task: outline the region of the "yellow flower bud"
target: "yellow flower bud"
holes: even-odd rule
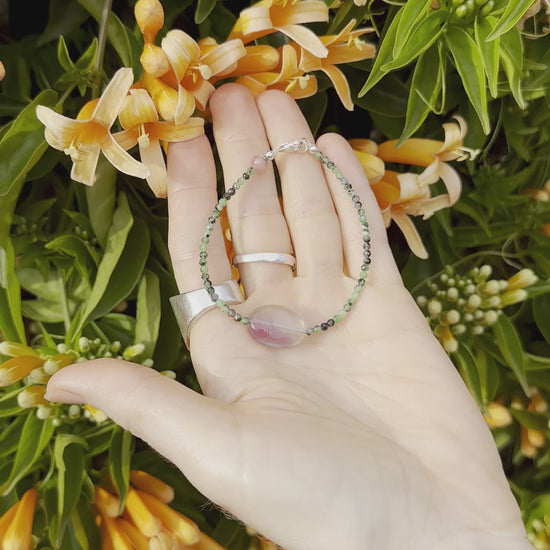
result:
[[[162,27],[164,23],[164,14],[162,6],[159,0],[138,0],[134,9],[134,14],[138,25],[144,37],[144,41],[148,43],[153,42],[158,32]]]
[[[449,328],[442,325],[438,325],[434,331],[438,337],[443,347],[447,353],[455,353],[458,349],[458,342],[454,336]]]
[[[17,399],[18,405],[22,408],[29,408],[34,407],[40,405],[45,405],[50,403],[44,398],[44,395],[47,387],[43,385],[33,385],[25,388],[18,394]]]
[[[195,523],[185,516],[176,511],[155,497],[142,491],[136,491],[138,496],[153,516],[160,520],[165,527],[184,545],[195,545],[199,540],[199,530]]]
[[[487,407],[487,411],[484,415],[485,420],[490,428],[496,428],[505,427],[511,424],[513,420],[508,408],[501,404],[497,402],[490,402]]]
[[[119,516],[120,508],[120,500],[103,488],[99,486],[94,486],[94,504],[102,515],[104,516],[113,518]]]
[[[5,355],[11,357],[15,357],[24,355],[29,356],[37,356],[39,355],[38,351],[24,344],[8,341],[0,342],[0,354]]]
[[[44,370],[47,374],[51,375],[58,371],[58,370],[75,362],[77,356],[73,353],[61,353],[53,356],[47,359],[44,364]]]
[[[151,537],[159,533],[162,529],[162,523],[160,519],[156,517],[144,502],[137,490],[130,487],[127,495],[125,513],[143,535],[147,537]]]
[[[170,69],[170,65],[165,53],[162,48],[153,44],[145,44],[140,59],[141,64],[146,72],[153,78],[159,78],[167,73]]]
[[[19,356],[12,358],[0,365],[0,387],[12,384],[26,377],[35,369],[43,365],[44,360],[34,356]]]
[[[537,275],[530,268],[526,268],[519,271],[507,280],[507,284],[506,288],[509,290],[514,290],[523,288],[531,285],[535,283],[538,279]]]
[[[507,291],[501,295],[501,305],[506,306],[520,302],[524,301],[528,297],[527,292],[523,289],[518,289],[516,290],[511,290]]]
[[[2,542],[2,550],[25,550],[31,547],[32,528],[37,496],[37,491],[34,487],[24,493],[17,506],[15,514],[4,535]]]
[[[173,488],[154,476],[146,472],[138,470],[132,470],[130,473],[130,482],[134,488],[135,488],[148,493],[154,496],[163,502],[168,503],[172,501],[174,497],[174,492]]]

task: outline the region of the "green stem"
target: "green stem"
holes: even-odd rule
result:
[[[98,42],[98,49],[94,69],[94,76],[95,74],[94,84],[92,88],[92,99],[99,97],[100,86],[105,50],[107,39],[109,18],[112,6],[112,0],[104,0],[99,29]]]
[[[62,273],[59,272],[60,277],[59,280],[59,286],[60,292],[61,304],[63,315],[65,331],[68,333],[71,325],[70,316],[67,300],[65,285],[63,279]]]

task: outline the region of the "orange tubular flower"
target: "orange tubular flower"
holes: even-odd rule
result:
[[[352,30],[357,21],[353,18],[339,34],[319,37],[329,52],[325,58],[317,57],[303,48],[300,64],[300,68],[306,72],[321,70],[329,77],[339,97],[346,109],[353,110],[353,104],[348,82],[341,70],[336,67],[337,64],[350,63],[374,57],[375,53],[374,46],[361,40],[360,36],[368,32],[373,32],[371,28]]]
[[[37,106],[37,117],[46,126],[45,137],[50,146],[61,151],[70,156],[73,162],[71,177],[75,181],[92,186],[95,181],[95,172],[100,152],[121,172],[144,179],[149,176],[148,168],[130,156],[114,139],[110,132],[110,128],[116,119],[120,108],[133,82],[133,74],[130,68],[122,68],[117,71],[105,89],[100,99],[89,103],[81,110],[76,120],[68,118],[44,106]]]
[[[34,487],[24,493],[20,501],[7,511],[0,519],[0,540],[2,550],[31,550],[32,528],[37,497],[37,491]]]
[[[461,190],[461,182],[458,173],[444,162],[450,160],[463,160],[467,157],[462,142],[466,132],[466,122],[457,116],[458,124],[450,123],[444,124],[445,142],[416,138],[409,139],[396,149],[397,140],[387,141],[377,146],[376,156],[385,162],[426,166],[425,170],[420,174],[410,173],[401,174],[387,169],[382,178],[371,186],[376,197],[387,228],[393,220],[399,226],[414,254],[421,258],[426,258],[428,254],[416,229],[409,216],[422,216],[425,220],[438,210],[452,206],[458,200]],[[432,198],[429,187],[440,179],[445,183],[447,193]],[[355,140],[349,140],[353,148]]]
[[[124,101],[119,114],[119,120],[124,130],[114,135],[115,140],[126,150],[138,144],[142,163],[148,168],[150,174],[146,179],[155,196],[163,198],[167,196],[167,172],[161,142],[185,141],[199,136],[204,133],[204,120],[200,118],[190,118],[181,124],[160,121],[153,101],[147,91],[142,89],[132,89]]]
[[[278,89],[286,92],[296,99],[308,97],[315,94],[317,90],[317,81],[314,76],[306,74],[299,68],[297,52],[291,45],[285,45],[280,48],[281,63],[278,72],[262,72],[242,76],[236,82],[247,87],[256,97],[265,90],[270,89]]]
[[[240,76],[257,73],[270,72],[276,69],[280,62],[280,55],[277,49],[268,45],[252,45],[250,46],[245,46],[246,55],[240,58],[234,66],[225,71],[218,73],[216,80],[220,78],[227,78],[235,76]]]
[[[263,0],[248,8],[243,10],[230,34],[229,38],[240,38],[245,44],[261,37],[277,31],[282,33],[317,57],[327,57],[328,51],[316,34],[302,25],[303,23],[318,22],[327,22],[329,16],[328,9],[325,3],[319,0]]]

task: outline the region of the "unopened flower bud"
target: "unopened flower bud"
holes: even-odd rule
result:
[[[10,359],[0,365],[0,387],[7,386],[12,384],[26,377],[35,369],[42,366],[44,362],[43,360],[35,356],[18,356]]]
[[[138,0],[134,8],[134,13],[136,21],[144,37],[145,42],[153,42],[158,32],[162,27],[164,23],[164,12],[161,4],[159,0]]]
[[[471,334],[474,335],[480,335],[484,333],[485,332],[485,328],[484,327],[480,325],[476,325],[476,326],[471,327]]]
[[[20,355],[33,356],[37,356],[39,355],[38,351],[26,345],[20,343],[8,341],[0,342],[0,354],[11,357],[22,356]]]
[[[469,323],[473,321],[473,317],[472,313],[465,313],[463,316],[463,321],[467,323]]]
[[[483,415],[486,421],[490,428],[498,428],[507,426],[511,424],[513,420],[508,408],[501,404],[496,402],[490,402],[487,407],[487,412]]]
[[[501,298],[501,304],[503,307],[524,301],[528,296],[527,292],[523,289],[519,289],[515,290],[511,290],[507,291],[501,295],[500,300]]]
[[[480,307],[482,301],[481,297],[477,294],[473,294],[468,297],[468,298],[464,307],[468,311],[474,311]]]
[[[17,397],[17,401],[18,405],[22,408],[29,408],[40,405],[45,405],[49,403],[44,397],[46,389],[45,385],[32,385],[25,388],[19,393]]]
[[[494,7],[494,1],[492,0],[490,0],[481,8],[480,13],[484,16],[489,15],[492,11]]]
[[[474,277],[477,282],[482,282],[486,281],[493,271],[491,266],[487,264],[483,264],[479,269]]]
[[[112,342],[110,347],[110,351],[114,354],[119,352],[122,346],[120,341],[116,341]]]
[[[459,322],[461,317],[459,312],[457,310],[453,309],[446,312],[442,316],[441,320],[444,324],[448,325],[452,325],[457,323]]]
[[[424,296],[422,295],[417,297],[416,301],[418,305],[419,306],[423,308],[425,307],[427,303],[427,298]]]
[[[55,408],[50,405],[38,405],[36,409],[36,414],[37,418],[41,420],[45,420],[49,418],[52,418],[55,414]]]
[[[149,358],[148,358],[144,360],[140,363],[144,366],[150,368],[154,366],[154,362],[153,359]]]
[[[436,333],[443,347],[447,353],[455,353],[458,349],[458,342],[448,327],[444,327],[440,325],[436,331]]]
[[[78,341],[78,350],[82,353],[87,353],[91,350],[90,342],[89,338],[85,337],[81,337]]]
[[[500,308],[503,304],[500,296],[490,296],[482,300],[482,304],[483,308],[488,309],[496,309]],[[515,292],[517,291],[513,291],[511,292]]]
[[[6,72],[4,64],[0,61],[0,80],[1,82],[4,78],[6,74]]]
[[[47,359],[44,364],[44,369],[47,374],[52,375],[60,369],[73,363],[76,362],[76,357],[74,353],[63,353],[57,354]]]
[[[442,305],[440,301],[439,300],[431,299],[427,304],[427,310],[429,314],[432,318],[434,318],[440,314],[442,310]]]
[[[451,330],[454,335],[460,335],[465,333],[467,329],[465,325],[463,324],[456,324],[451,327]]]
[[[464,293],[467,295],[471,295],[475,293],[476,289],[475,285],[472,283],[470,283],[466,285],[464,289]]]
[[[43,367],[38,367],[32,371],[28,376],[28,382],[32,384],[46,384],[51,376],[46,373]]]
[[[538,279],[537,275],[530,268],[526,268],[519,271],[507,280],[506,288],[509,290],[514,290],[523,288],[531,285],[535,283]]]
[[[490,326],[494,324],[498,319],[499,315],[499,311],[497,310],[488,310],[484,312],[483,317],[483,321],[485,325]]]
[[[458,289],[454,287],[450,287],[447,291],[446,295],[448,300],[449,300],[453,302],[457,300],[459,295]]]
[[[123,353],[123,358],[126,360],[131,360],[140,355],[145,351],[145,346],[141,343],[137,343],[126,348]]]
[[[494,279],[487,281],[484,283],[480,284],[478,288],[480,292],[484,295],[488,295],[489,296],[497,294],[499,291],[499,284],[497,280]]]
[[[62,343],[61,343],[56,346],[59,353],[67,353],[71,351],[69,347],[66,344]]]
[[[68,411],[68,416],[71,418],[76,418],[80,417],[81,413],[81,406],[77,404],[73,404],[69,406]]]
[[[175,371],[171,370],[167,370],[163,371],[160,371],[160,375],[161,374],[173,380],[177,379],[176,378],[176,374]]]
[[[153,78],[159,78],[166,74],[170,69],[170,65],[165,52],[160,47],[150,43],[145,43],[140,59],[141,64],[146,72]]]

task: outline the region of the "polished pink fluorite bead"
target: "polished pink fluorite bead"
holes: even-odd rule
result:
[[[300,343],[306,334],[304,322],[295,312],[282,306],[268,305],[256,309],[249,317],[249,321],[247,327],[250,334],[257,342],[270,347],[278,348],[291,347]]]

